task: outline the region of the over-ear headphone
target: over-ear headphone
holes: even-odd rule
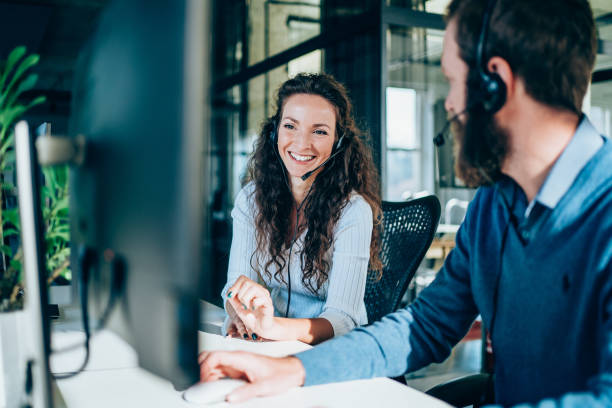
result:
[[[489,0],[487,8],[483,16],[483,21],[477,47],[476,61],[479,72],[480,96],[484,110],[488,113],[493,114],[500,110],[506,102],[506,85],[497,73],[489,71],[486,65],[487,61],[483,61],[484,55],[484,50],[488,35],[491,15],[496,4],[496,0]]]
[[[483,61],[484,55],[484,50],[487,38],[491,15],[496,2],[495,0],[489,0],[487,8],[484,13],[482,25],[477,45],[476,60],[478,71],[478,95],[467,105],[465,109],[448,119],[443,127],[433,139],[435,146],[440,147],[445,144],[445,135],[452,122],[470,110],[475,106],[482,104],[484,111],[492,115],[501,109],[506,101],[506,85],[498,74],[494,72],[490,72],[486,66],[486,61]]]

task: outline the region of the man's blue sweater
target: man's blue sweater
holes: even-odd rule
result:
[[[508,177],[493,187],[480,187],[456,236],[456,247],[450,254],[435,280],[411,305],[367,327],[363,327],[297,355],[304,365],[306,373],[305,385],[372,377],[396,376],[445,359],[455,344],[463,338],[476,316],[480,313],[486,327],[490,329],[495,359],[495,389],[497,402],[502,405],[527,404],[550,407],[612,406],[612,142],[605,140],[581,164],[579,156],[594,145],[580,146],[576,134],[567,149],[551,172],[534,203],[527,205],[523,191]],[[595,130],[585,118],[576,132],[592,142]]]

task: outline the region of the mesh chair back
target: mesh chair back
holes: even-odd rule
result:
[[[376,273],[372,271],[368,274],[364,299],[368,316],[369,324],[396,310],[407,288],[432,241],[440,218],[440,204],[436,196],[427,196],[404,202],[382,202],[383,218],[383,230],[381,236],[381,251],[380,256],[383,266],[383,274],[381,280],[376,281]]]

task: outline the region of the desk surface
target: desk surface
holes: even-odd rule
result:
[[[180,392],[174,390],[170,383],[138,367],[136,354],[130,346],[112,332],[104,331],[93,337],[91,344],[91,359],[84,372],[72,378],[56,382],[68,407],[106,408],[111,407],[193,407],[199,405],[188,403],[183,400]],[[386,378],[378,378],[293,389],[278,396],[254,399],[241,404],[232,404],[231,407],[348,407],[352,408],[378,406],[384,400],[384,405],[401,404],[405,406],[430,407],[447,407],[449,406],[420,392]],[[250,342],[238,339],[228,339],[216,334],[199,332],[200,350],[245,350],[273,356],[281,356],[298,352],[312,347],[300,342]],[[53,373],[71,371],[83,359],[82,349],[53,356],[50,363]],[[68,330],[60,330],[53,333],[54,347],[61,347],[82,339],[82,333]],[[223,403],[210,406],[221,407],[230,405]],[[218,322],[212,321],[214,327]]]

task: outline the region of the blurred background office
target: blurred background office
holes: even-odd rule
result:
[[[226,0],[213,2],[212,93],[212,115],[209,154],[211,158],[210,197],[203,197],[203,204],[209,205],[212,229],[216,294],[224,283],[231,236],[231,208],[262,120],[271,114],[274,92],[283,81],[299,72],[328,72],[346,85],[354,103],[358,124],[368,133],[382,181],[383,200],[399,201],[426,194],[436,194],[442,203],[442,224],[459,224],[474,190],[463,188],[453,173],[452,142],[436,152],[431,140],[443,125],[446,115],[442,104],[448,88],[440,69],[446,0]],[[48,102],[31,110],[26,117],[34,127],[43,122],[51,123],[54,134],[64,134],[67,130],[76,58],[106,4],[107,0],[1,0],[0,5],[0,58],[4,59],[15,46],[25,44],[30,52],[40,53],[40,63],[33,69],[40,75],[36,86],[29,95],[46,95]],[[607,0],[590,0],[597,22],[600,46],[592,87],[583,105],[602,134],[612,134],[612,4]],[[440,256],[445,256],[449,249],[442,244]]]

